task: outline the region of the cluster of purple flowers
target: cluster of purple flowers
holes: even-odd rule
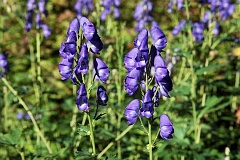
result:
[[[45,24],[43,23],[42,18],[42,17],[46,17],[48,13],[47,14],[46,5],[46,0],[39,0],[38,3],[36,4],[36,0],[28,0],[26,5],[27,5],[26,23],[25,24],[26,31],[28,32],[30,31],[32,27],[33,19],[34,12],[36,8],[36,5],[38,6],[38,8],[36,18],[36,26],[37,28],[41,28],[43,31],[44,37],[47,38],[51,35],[51,31],[49,27]]]
[[[4,54],[0,53],[0,77],[1,77],[5,76],[7,71],[8,71],[8,62]]]
[[[83,14],[86,14],[87,15],[93,8],[92,0],[77,0],[77,2],[75,4],[74,8],[77,13],[77,17],[80,19]]]
[[[183,10],[184,6],[184,0],[170,0],[170,2],[168,4],[168,10],[166,10],[170,13],[172,13],[173,7],[175,4],[178,10]]]
[[[120,16],[119,5],[120,7],[120,0],[102,0],[102,5],[104,9],[102,13],[101,14],[100,18],[102,21],[106,20],[107,15],[109,15],[110,14],[112,9],[111,9],[113,6],[113,10],[114,18],[119,18]]]
[[[74,85],[81,85],[77,93],[76,103],[79,110],[84,111],[89,111],[89,106],[86,87],[81,78],[88,73],[89,67],[89,51],[95,54],[99,53],[103,49],[103,44],[93,24],[85,17],[81,17],[80,21],[77,18],[73,19],[69,26],[67,33],[68,37],[66,39],[62,44],[59,50],[60,56],[62,57],[62,61],[59,64],[59,71],[63,81],[70,79]],[[94,74],[95,72],[94,78],[99,80],[104,83],[108,78],[109,74],[109,70],[106,64],[99,58],[94,58]],[[97,101],[99,105],[106,105],[108,98],[106,94],[106,91],[103,86],[99,86],[97,94]],[[84,36],[86,42],[83,41],[85,40],[80,38]],[[78,48],[81,51],[78,54]],[[80,35],[81,32],[84,35]]]
[[[166,64],[163,58],[160,54],[167,45],[167,40],[165,35],[161,29],[157,25],[153,25],[150,31],[153,43],[149,54],[148,41],[148,30],[144,28],[138,35],[134,42],[135,49],[134,47],[125,57],[124,60],[124,65],[128,72],[125,81],[125,89],[127,93],[131,96],[138,90],[139,86],[141,86],[142,93],[145,93],[142,98],[142,107],[139,99],[132,100],[128,105],[125,110],[125,116],[127,120],[129,125],[134,124],[139,116],[143,116],[149,119],[153,116],[154,110],[154,106],[157,107],[161,96],[170,97],[168,93],[172,90],[172,81],[169,74]],[[161,135],[163,139],[168,139],[172,137],[171,135],[174,131],[172,124],[168,117],[166,115],[161,117],[160,125],[161,129]],[[150,80],[150,68],[154,67],[154,75],[151,79],[155,79],[154,85],[151,90],[149,87],[151,84]]]
[[[150,1],[146,0],[143,0],[139,3],[138,3],[135,9],[134,14],[134,19],[136,20],[137,24],[135,28],[135,30],[139,32],[140,31],[150,22],[153,22],[153,18],[151,14],[153,7],[152,3]]]
[[[222,0],[224,1],[216,0],[207,0],[198,2],[202,4],[208,4],[210,8],[210,9],[205,11],[204,15],[200,21],[192,23],[193,22],[189,22],[192,26],[192,34],[196,42],[201,42],[204,38],[204,33],[203,35],[204,29],[211,29],[214,36],[217,36],[220,32],[221,28],[220,23],[219,21],[223,21],[227,20],[228,17],[232,15],[235,9],[235,4],[231,4],[230,0]],[[175,37],[183,28],[186,23],[186,20],[181,20],[179,24],[176,26],[174,28],[172,32],[172,33]],[[171,0],[170,4],[172,2]]]

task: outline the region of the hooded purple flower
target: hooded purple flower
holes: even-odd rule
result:
[[[59,64],[59,72],[62,77],[61,79],[64,81],[69,79],[71,77],[72,71],[73,61],[69,61],[68,59],[62,59],[62,60]]]
[[[163,48],[165,48],[167,44],[167,40],[165,35],[161,29],[157,26],[156,25],[152,27],[150,31],[153,42],[153,44],[156,48],[157,50],[161,52]]]
[[[118,7],[120,6],[120,0],[102,0],[102,5],[104,9],[104,11],[102,12],[100,17],[103,22],[106,18],[108,14],[109,15],[110,14],[112,9],[111,9],[113,6],[114,17],[117,18],[121,15],[120,14]]]
[[[128,71],[129,72],[135,68],[136,68],[136,58],[138,54],[139,50],[137,48],[133,48],[132,50],[125,55],[124,60],[124,65],[125,67]]]
[[[66,46],[65,42],[62,42],[61,46],[59,50],[60,56],[64,59],[68,59],[68,61],[72,62],[74,58],[74,54],[72,54],[70,50],[68,48],[69,46],[68,45]]]
[[[97,102],[99,105],[106,106],[107,105],[108,97],[107,92],[106,94],[106,89],[102,86],[100,85],[97,90]]]
[[[144,117],[149,118],[153,115],[154,111],[152,97],[153,99],[153,91],[150,89],[149,88],[143,97],[142,102],[142,108],[140,110],[140,116],[146,116]]]
[[[49,27],[45,24],[43,24],[39,27],[43,30],[44,37],[47,38],[51,35],[51,31]]]
[[[163,139],[168,140],[172,138],[173,138],[172,135],[174,132],[173,124],[172,123],[169,118],[166,114],[162,114],[160,117],[160,135]]]
[[[205,27],[204,23],[199,22],[195,22],[193,25],[192,33],[196,42],[201,42],[204,38],[203,32]]]
[[[76,18],[74,18],[71,22],[68,29],[67,33],[68,35],[72,32],[75,32],[75,34],[78,34],[80,28],[80,24],[78,19]]]
[[[110,73],[108,68],[106,64],[99,58],[95,58],[94,61],[94,67],[96,72],[96,76],[100,79],[100,81],[105,83],[106,80],[108,80],[109,73]]]
[[[47,15],[46,4],[46,0],[39,0],[38,4],[38,8],[40,13],[45,13],[43,14]]]
[[[161,96],[161,91],[160,93],[159,88],[158,90],[156,86],[154,86],[152,90],[154,95],[155,95],[153,100],[155,108],[156,107],[159,105],[159,101]]]
[[[86,39],[90,42],[90,47],[92,52],[95,53],[99,53],[103,48],[103,44],[98,34],[97,35],[97,31],[94,26],[86,17],[82,17],[80,20],[80,25],[82,28],[83,34]]]
[[[125,89],[128,94],[129,95],[131,96],[132,95],[137,91],[139,83],[140,83],[141,70],[139,70],[135,68],[128,73],[126,78],[125,79]]]
[[[179,33],[183,28],[186,22],[186,20],[181,20],[177,26],[176,25],[172,31],[173,36],[177,36]]]
[[[36,1],[34,0],[28,0],[26,5],[27,7],[28,12],[29,11],[33,11],[35,9],[36,5]]]
[[[131,125],[135,123],[137,119],[139,114],[140,102],[138,99],[135,99],[131,101],[127,106],[125,110],[125,117],[127,120],[129,125]]]
[[[23,119],[24,115],[24,112],[19,112],[16,117],[18,120],[19,120]]]
[[[80,58],[78,60],[77,67],[77,71],[75,72],[85,74],[87,73],[89,68],[88,63],[89,63],[88,58],[88,49],[86,43],[83,43],[80,54]]]
[[[157,83],[160,87],[160,91],[163,96],[168,97],[169,97],[168,92],[170,92],[172,89],[172,81],[169,75],[169,71],[167,69],[166,64],[163,59],[160,55],[156,55],[158,56],[155,56],[154,60],[155,74],[155,79]]]
[[[3,54],[0,53],[0,77],[6,76],[5,75],[8,69],[8,62],[6,58]]]
[[[33,20],[33,11],[27,11],[27,13],[25,17],[26,19],[25,28],[28,33],[31,29]]]
[[[143,57],[147,64],[148,58],[148,51],[149,53],[148,44],[148,33],[147,29],[144,28],[138,35],[136,39],[134,41],[134,45],[141,53]]]
[[[88,102],[87,93],[85,86],[85,85],[83,82],[80,86],[79,91],[78,89],[77,94],[78,94],[76,100],[76,104],[79,110],[82,111],[87,111],[88,113],[89,109],[89,105],[90,106]]]

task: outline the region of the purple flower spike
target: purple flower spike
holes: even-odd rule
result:
[[[84,43],[83,43],[80,54],[80,57],[77,64],[77,71],[75,72],[85,74],[87,73],[89,68],[88,63],[89,62],[88,59],[88,49],[86,44]]]
[[[133,48],[130,52],[128,52],[124,59],[124,65],[125,67],[128,71],[129,72],[135,68],[136,68],[136,60],[135,60],[139,51],[137,48]]]
[[[26,19],[25,28],[28,33],[30,30],[31,30],[33,18],[33,11],[31,10],[32,11],[27,11],[26,18],[25,16]]]
[[[203,30],[204,32],[204,27],[205,27],[204,23],[199,22],[195,22],[193,25],[192,33],[196,42],[200,42],[204,39]]]
[[[172,31],[173,36],[177,36],[179,33],[183,28],[186,22],[186,20],[181,20],[177,26],[176,25]]]
[[[97,90],[97,102],[99,105],[106,106],[107,104],[108,98],[108,94],[107,96],[106,90],[103,86],[99,86]]]
[[[6,76],[5,75],[8,69],[8,62],[6,58],[3,54],[0,53],[0,77]]]
[[[142,108],[140,110],[140,116],[146,116],[144,117],[149,118],[153,115],[154,111],[152,97],[153,99],[153,92],[150,88],[143,97],[142,102]]]
[[[96,72],[96,76],[98,76],[98,78],[99,78],[101,82],[105,83],[106,80],[108,80],[109,73],[110,73],[108,68],[107,66],[101,59],[97,58],[95,59],[94,60],[94,67]]]
[[[140,102],[138,99],[135,99],[131,101],[128,105],[125,110],[125,118],[127,119],[127,123],[130,125],[134,124],[135,123],[137,119],[139,114]]]
[[[45,13],[43,14],[47,15],[46,4],[46,0],[39,0],[38,4],[38,8],[40,13]]]
[[[131,96],[132,95],[137,91],[138,87],[138,86],[140,82],[141,71],[136,69],[135,67],[131,72],[130,71],[125,79],[125,89],[127,93]]]
[[[83,13],[84,14],[88,14],[91,9],[92,11],[93,7],[92,0],[79,0],[75,3],[74,8],[77,13],[78,17],[81,17]]]
[[[88,102],[87,93],[85,86],[85,85],[83,82],[80,86],[79,90],[77,92],[78,95],[76,99],[76,104],[78,108],[80,111],[84,111],[88,112],[89,110],[89,106],[90,106]]]
[[[165,48],[167,44],[167,40],[165,35],[161,29],[157,26],[153,26],[150,31],[154,46],[155,46],[157,50],[161,52],[163,48]]]
[[[74,33],[78,34],[80,28],[80,24],[78,19],[76,18],[74,18],[70,24],[67,32],[68,36],[71,32],[76,32]]]
[[[174,131],[173,125],[169,118],[166,114],[162,114],[160,117],[160,135],[163,139],[168,140],[174,137],[171,135],[175,132]]]
[[[64,81],[69,79],[71,77],[72,71],[73,61],[71,62],[72,61],[68,61],[68,59],[62,59],[62,60],[59,64],[59,72],[62,77],[61,79]]]
[[[166,64],[163,59],[160,55],[156,55],[158,56],[155,56],[154,60],[155,74],[155,79],[157,83],[160,87],[160,91],[162,95],[166,97],[171,97],[167,94],[172,90],[172,81],[169,75],[169,71],[167,69]]]

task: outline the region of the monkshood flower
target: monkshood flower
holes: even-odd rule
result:
[[[151,15],[151,11],[152,13],[153,6],[151,2],[147,0],[142,0],[136,7],[134,13],[134,18],[137,22],[137,24],[135,28],[136,31],[141,31],[144,27],[144,26],[148,24],[148,23],[153,21],[153,17]]]
[[[169,72],[166,66],[166,64],[163,59],[160,55],[156,55],[154,59],[155,75],[155,80],[160,87],[160,91],[162,95],[166,97],[170,97],[168,93],[169,92],[172,90],[172,81],[169,75]]]
[[[8,69],[8,62],[5,56],[3,55],[5,54],[0,53],[0,77],[1,77],[5,76]]]
[[[19,112],[16,117],[18,120],[19,120],[23,119],[24,115],[24,112]]]
[[[224,21],[230,16],[232,15],[235,9],[235,4],[230,4],[229,1],[228,2],[222,3],[220,4],[222,4],[219,8],[219,13],[221,17],[221,20]]]
[[[163,139],[168,140],[174,137],[171,135],[175,132],[174,131],[173,125],[169,118],[166,114],[162,114],[160,117],[160,135]]]
[[[181,10],[185,7],[183,6],[184,4],[184,0],[170,0],[170,2],[168,4],[168,11],[167,9],[168,13],[172,13],[173,8],[174,4],[177,5],[177,9],[180,10]]]
[[[81,18],[82,14],[86,14],[87,15],[93,8],[92,0],[77,0],[77,1],[74,6],[74,8],[77,13],[77,17],[80,18]]]
[[[77,67],[77,71],[76,69],[77,74],[82,73],[82,74],[86,74],[87,73],[89,68],[88,63],[89,63],[88,58],[88,51],[86,43],[83,43],[80,53],[80,58],[78,60]]]
[[[27,11],[27,13],[25,17],[26,19],[25,28],[28,33],[30,30],[31,30],[33,21],[33,11]]]
[[[139,70],[135,68],[128,73],[126,78],[125,79],[125,84],[124,82],[126,92],[131,96],[132,95],[137,91],[140,81],[141,74],[141,70]]]
[[[97,90],[97,104],[99,105],[106,106],[107,105],[108,97],[107,92],[106,94],[106,89],[101,85],[100,85]]]
[[[107,15],[111,14],[112,6],[113,8],[114,18],[119,18],[120,14],[120,12],[118,8],[119,8],[120,4],[120,0],[102,0],[102,5],[104,9],[102,13],[101,14],[100,18],[102,21],[106,20]]]
[[[183,28],[186,22],[186,20],[181,20],[178,25],[173,28],[172,32],[173,36],[177,36],[179,33]]]
[[[142,108],[140,110],[140,116],[144,116],[147,118],[153,117],[152,116],[154,112],[154,109],[153,104],[154,104],[152,99],[154,95],[153,91],[150,89],[149,88],[143,97],[142,100]]]
[[[128,71],[129,72],[135,68],[136,68],[136,58],[139,52],[140,51],[136,48],[133,48],[132,50],[125,55],[124,60],[124,65],[125,67]]]
[[[205,27],[204,23],[200,22],[195,22],[193,25],[192,33],[194,38],[196,42],[201,42],[204,38],[203,32]]]
[[[150,31],[153,42],[153,44],[160,53],[164,47],[165,48],[167,44],[167,40],[165,34],[163,32],[158,26],[154,25],[151,29]]]
[[[36,0],[28,0],[26,5],[27,7],[28,12],[29,11],[33,11],[35,9],[36,5]]]
[[[202,22],[206,23],[210,23],[209,22],[212,18],[213,15],[212,14],[210,11],[206,11],[204,14],[203,19],[202,17]]]
[[[153,99],[154,107],[157,107],[159,105],[159,101],[161,96],[161,92],[159,90],[155,85],[152,89],[154,95]]]
[[[62,60],[59,64],[59,72],[62,77],[60,78],[64,81],[65,81],[69,79],[69,77],[70,79],[72,75],[73,59],[69,61],[68,59],[62,59]]]
[[[135,123],[137,119],[139,114],[140,102],[138,99],[135,99],[131,101],[127,106],[125,110],[125,117],[127,120],[127,122],[130,126],[131,125]]]
[[[83,33],[84,37],[88,40],[90,44],[90,48],[93,53],[99,53],[103,48],[103,44],[97,32],[97,31],[94,26],[87,18],[83,17],[80,20],[80,25],[82,28]]]
[[[70,23],[67,31],[67,35],[69,35],[71,32],[75,32],[75,34],[78,34],[80,28],[80,24],[78,19],[76,18],[74,18]]]
[[[82,82],[79,89],[77,92],[76,104],[78,108],[80,111],[84,111],[88,112],[89,110],[90,105],[89,104],[87,96],[87,92],[85,86],[84,82],[83,84]]]
[[[214,33],[212,34],[216,36],[220,33],[221,27],[220,25],[217,21],[212,31]]]
[[[106,64],[99,58],[95,58],[94,61],[95,77],[96,75],[99,80],[100,78],[100,81],[105,83],[108,79],[108,77],[110,72]]]
[[[39,0],[38,5],[39,12],[44,14],[47,15],[46,4],[46,0]]]

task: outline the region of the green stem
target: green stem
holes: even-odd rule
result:
[[[148,122],[148,137],[149,143],[148,147],[149,153],[149,160],[152,160],[153,159],[152,146],[152,141],[151,128],[151,123],[149,119]]]
[[[93,126],[91,118],[89,112],[87,115],[89,123],[90,132],[90,136],[92,145],[93,152],[93,156],[96,155],[95,143],[93,130]]]
[[[36,85],[38,89],[36,91],[38,101],[37,102],[38,106],[40,105],[41,101],[42,84],[41,73],[41,51],[40,47],[41,43],[40,36],[40,34],[37,30],[36,37],[36,49],[37,65],[37,83]]]
[[[122,115],[120,114],[118,114],[117,129],[118,127],[117,132],[117,136],[121,135],[120,134],[120,130],[121,124]],[[121,144],[119,140],[118,139],[117,144],[118,158],[118,159],[122,159],[121,154]]]
[[[128,126],[128,128],[127,128],[119,135],[115,138],[113,142],[109,143],[102,151],[102,152],[99,153],[97,157],[97,159],[101,158],[108,150],[110,148],[115,144],[113,143],[115,143],[119,140],[127,133],[132,129],[134,125],[130,125],[132,126]]]
[[[8,91],[6,87],[4,85],[3,89],[4,97],[4,130],[7,131],[8,131],[8,110],[9,106],[8,99]]]
[[[4,83],[14,95],[15,95],[19,102],[23,107],[28,114],[35,128],[37,133],[41,138],[47,149],[50,154],[52,154],[52,150],[51,150],[50,146],[44,136],[37,124],[33,115],[29,108],[23,100],[18,94],[16,90],[13,89],[13,88],[5,78],[3,76],[2,80]]]

